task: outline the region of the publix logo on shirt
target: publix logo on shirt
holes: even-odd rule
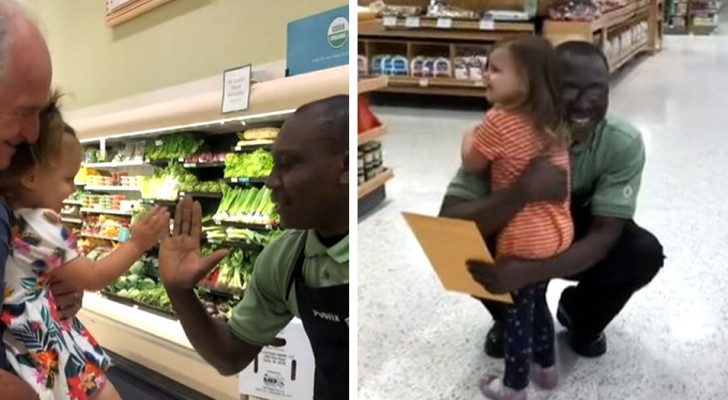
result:
[[[330,23],[327,34],[327,39],[328,43],[332,48],[337,49],[343,47],[347,43],[349,34],[349,24],[347,18],[343,17],[337,17]]]

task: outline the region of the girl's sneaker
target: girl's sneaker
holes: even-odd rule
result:
[[[548,390],[553,390],[557,386],[558,382],[558,373],[555,366],[548,367],[544,368],[537,364],[533,364],[531,370],[532,374],[531,378],[537,385],[543,389]]]
[[[479,386],[482,393],[488,398],[492,400],[527,400],[527,396],[526,389],[516,390],[504,386],[501,377],[490,375],[486,375],[480,382]]]

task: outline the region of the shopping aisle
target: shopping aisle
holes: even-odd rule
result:
[[[613,90],[611,111],[628,118],[643,130],[648,156],[636,221],[654,232],[663,244],[668,258],[665,267],[649,287],[638,293],[608,329],[609,353],[597,360],[578,359],[561,345],[562,385],[550,395],[533,390],[531,399],[571,400],[590,399],[669,400],[725,398],[728,376],[725,356],[728,352],[728,249],[725,222],[728,218],[723,172],[728,165],[728,148],[725,144],[728,122],[728,37],[666,38],[664,51],[652,58],[646,58],[621,79]],[[367,400],[408,399],[480,399],[477,382],[486,371],[502,371],[503,363],[486,357],[483,351],[484,338],[491,321],[480,304],[464,296],[444,293],[399,213],[404,210],[432,214],[437,213],[445,188],[458,164],[461,133],[481,117],[482,113],[380,107],[374,110],[389,126],[390,134],[383,139],[384,160],[397,174],[388,185],[388,204],[359,223],[359,398]],[[548,298],[553,311],[564,282],[552,282]]]

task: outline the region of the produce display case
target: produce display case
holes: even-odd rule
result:
[[[190,195],[202,204],[204,238],[203,251],[210,252],[222,247],[231,249],[231,254],[195,289],[209,313],[215,318],[226,319],[232,308],[243,296],[255,259],[265,245],[281,233],[265,182],[272,166],[270,147],[282,123],[300,105],[317,99],[348,92],[348,67],[339,67],[313,73],[254,84],[251,88],[250,111],[220,117],[220,94],[189,96],[196,107],[174,100],[162,103],[190,111],[182,117],[177,109],[169,110],[157,103],[141,106],[137,109],[108,113],[106,118],[94,116],[68,121],[77,131],[86,150],[86,159],[77,179],[79,190],[64,203],[63,218],[79,226],[79,249],[92,258],[102,257],[127,238],[133,219],[153,203],[173,208],[182,196]],[[240,399],[237,377],[223,377],[206,364],[193,350],[173,312],[156,273],[158,248],[153,248],[123,276],[100,292],[87,294],[79,316],[102,345],[125,360],[142,365],[212,399]],[[189,120],[189,113],[199,116],[199,121]]]
[[[383,166],[381,144],[377,139],[387,133],[387,127],[379,121],[370,110],[364,94],[368,92],[377,90],[388,85],[388,77],[376,77],[367,79],[360,79],[358,84],[359,98],[358,112],[359,116],[358,149],[358,215],[361,216],[368,213],[378,206],[386,198],[385,183],[393,177],[393,171]]]
[[[665,17],[667,21],[664,31],[667,34],[683,34],[706,35],[712,34],[718,26],[719,22],[719,14],[726,1],[718,0],[669,0],[665,10]]]

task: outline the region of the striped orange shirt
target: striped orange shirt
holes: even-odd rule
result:
[[[496,258],[509,257],[533,260],[549,258],[564,251],[571,245],[573,238],[573,224],[570,212],[570,202],[568,198],[561,203],[547,202],[537,202],[528,204],[512,218],[498,236],[496,254]],[[488,111],[475,132],[475,145],[478,151],[490,161],[491,171],[491,189],[495,191],[509,187],[514,184],[527,167],[530,161],[540,154],[542,146],[529,121],[524,117],[509,111],[494,109]],[[567,147],[551,152],[550,161],[557,166],[569,170],[569,156]]]

